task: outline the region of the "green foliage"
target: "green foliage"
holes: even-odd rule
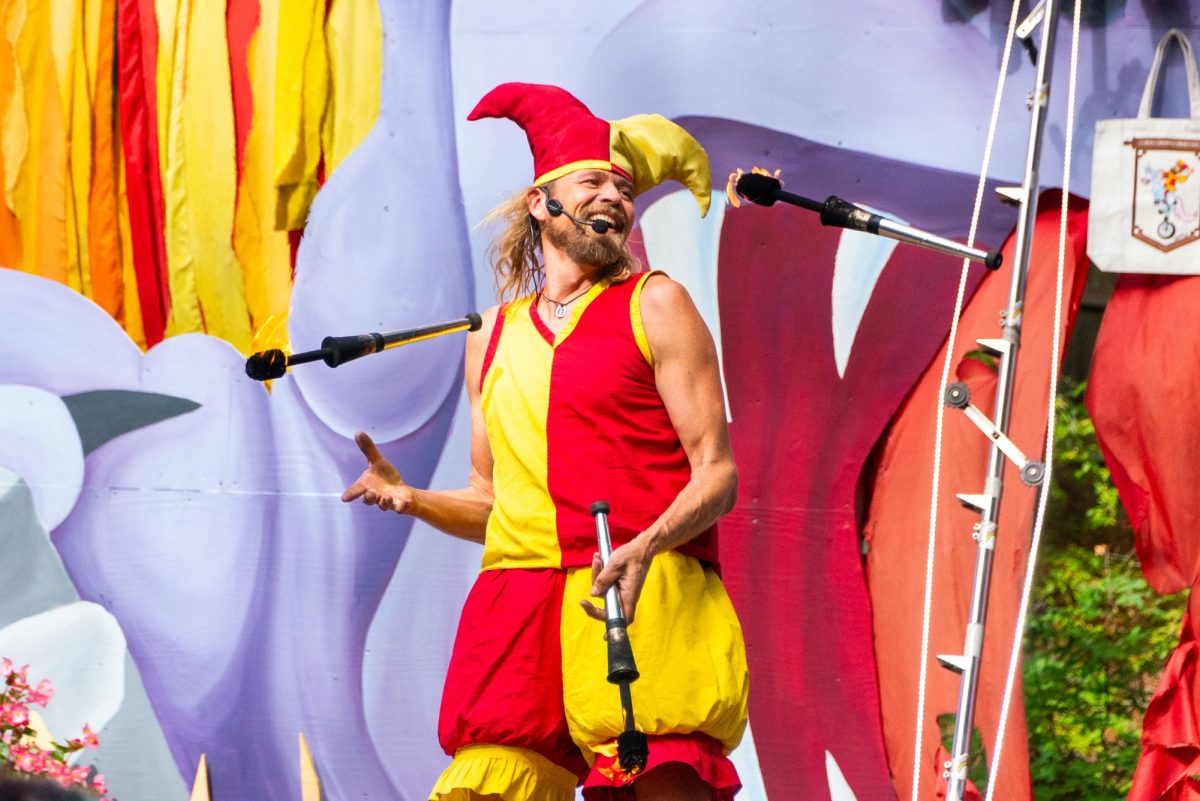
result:
[[[1132,551],[1133,531],[1124,515],[1116,490],[1096,439],[1094,427],[1083,403],[1087,383],[1065,379],[1056,400],[1054,473],[1047,519],[1044,533],[1049,547],[1075,544],[1089,547],[1100,545],[1122,552]]]
[[[967,768],[968,773],[967,778],[980,793],[986,793],[988,778],[988,766],[987,755],[979,729],[976,725],[972,729],[969,747],[969,756]],[[947,754],[954,754],[953,742],[955,714],[947,712],[937,716],[936,721],[939,728],[941,743]]]
[[[1122,799],[1126,796],[1140,752],[1141,715],[1151,696],[1167,655],[1176,643],[1183,613],[1180,597],[1158,595],[1146,585],[1134,555],[1115,555],[1103,549],[1068,545],[1045,557],[1044,572],[1031,613],[1027,634],[1024,676],[1033,781],[1037,801],[1065,799]]]
[[[1038,585],[1029,615],[1024,673],[1031,770],[1036,801],[1085,798],[1094,801],[1125,798],[1140,752],[1142,714],[1156,685],[1167,655],[1177,642],[1186,597],[1159,595],[1147,587],[1132,549],[1133,537],[1095,439],[1094,430],[1082,402],[1085,385],[1067,382],[1059,398],[1051,505],[1044,534]]]

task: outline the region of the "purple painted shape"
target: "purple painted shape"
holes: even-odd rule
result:
[[[215,793],[225,797],[295,798],[298,793],[295,733],[303,729],[317,757],[325,786],[339,797],[396,798],[397,794],[368,736],[362,699],[362,658],[366,632],[404,546],[409,522],[362,506],[347,507],[336,497],[362,466],[354,444],[328,430],[303,404],[289,380],[278,381],[272,397],[242,375],[243,359],[224,342],[193,334],[166,340],[133,369],[112,369],[121,362],[108,348],[93,347],[72,378],[71,387],[139,389],[190,398],[202,405],[197,411],[118,437],[88,456],[85,485],[73,512],[53,536],[81,596],[104,605],[120,620],[180,770],[189,779],[201,751],[209,755]],[[26,329],[33,338],[53,342],[31,366],[8,352],[2,371],[4,383],[32,384],[43,380],[41,366],[69,360],[76,341],[104,343],[114,323],[106,317],[89,318],[86,300],[57,285],[4,270],[0,275],[3,291],[30,283],[34,291],[0,292],[0,297],[33,299],[41,309],[58,307],[65,314]],[[451,396],[433,420],[385,451],[418,485],[428,481],[457,399]],[[413,689],[421,696],[441,679],[433,675]],[[17,312],[0,301],[0,313]]]
[[[315,348],[325,335],[403,329],[462,317],[470,310],[474,292],[467,231],[460,198],[449,65],[449,4],[381,2],[381,20],[384,28],[381,116],[367,137],[333,174],[316,199],[301,247],[289,325],[292,342],[300,349]],[[386,441],[410,434],[442,407],[447,397],[461,391],[461,374],[444,369],[462,358],[463,340],[460,334],[396,350],[378,358],[353,362],[335,370],[298,371],[294,377],[307,403],[332,429],[348,437],[361,428]]]

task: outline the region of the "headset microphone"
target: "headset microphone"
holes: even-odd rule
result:
[[[595,220],[589,221],[578,218],[565,211],[561,204],[558,200],[547,198],[546,205],[547,210],[551,216],[556,216],[564,215],[579,225],[589,227],[598,234],[604,234],[612,227],[612,223],[604,220]]]

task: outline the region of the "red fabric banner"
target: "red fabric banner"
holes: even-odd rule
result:
[[[1143,751],[1129,797],[1130,801],[1200,799],[1200,784],[1193,777],[1200,769],[1200,722],[1197,718],[1198,701],[1196,621],[1200,620],[1200,598],[1195,591],[1200,575],[1200,505],[1196,491],[1200,481],[1200,438],[1188,422],[1200,398],[1200,320],[1195,312],[1200,301],[1200,277],[1126,275],[1121,278],[1107,307],[1096,343],[1087,400],[1098,439],[1123,504],[1135,529],[1135,545],[1147,582],[1159,592],[1168,593],[1193,588],[1180,643],[1171,655],[1143,722]]]
[[[155,69],[157,45],[157,31],[152,0],[117,0],[118,91],[121,139],[125,159],[126,183],[134,265],[146,342],[148,348],[162,340],[170,305],[166,274],[166,259],[163,235],[163,207],[161,177],[158,158]]]
[[[867,560],[885,739],[897,793],[906,799],[911,793],[922,621],[938,391],[945,352],[944,345],[898,414],[885,441],[874,477],[865,535],[870,548]],[[958,504],[955,493],[982,493],[990,442],[962,413],[946,408],[938,509],[938,528],[927,691],[921,747],[923,756],[936,754],[941,740],[936,717],[956,710],[960,678],[936,665],[933,654],[962,654],[977,548],[970,535],[980,516]],[[1061,193],[1044,192],[1036,222],[1008,435],[1029,458],[1041,458],[1044,451]],[[998,523],[976,720],[989,760],[993,750],[1035,506],[1035,491],[1023,485],[1011,461],[1004,470],[1004,495]],[[979,349],[974,339],[1000,337],[997,313],[1006,307],[1012,273],[1007,267],[986,277],[962,314],[951,380],[968,384],[972,403],[991,416],[996,386],[995,368],[966,355]],[[1019,682],[1009,720],[999,786],[1003,800],[1031,798],[1022,696]],[[1067,340],[1086,275],[1086,202],[1072,199],[1064,279],[1063,347]],[[920,797],[930,797],[944,785],[940,766],[923,757]],[[1012,263],[1012,238],[1004,248],[1006,266]]]

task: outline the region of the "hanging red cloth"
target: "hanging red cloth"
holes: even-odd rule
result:
[[[118,0],[116,11],[118,62],[118,97],[121,141],[125,160],[126,189],[132,241],[133,260],[146,344],[150,347],[162,340],[170,304],[170,298],[166,278],[166,260],[163,236],[163,208],[161,176],[159,172],[155,72],[157,48],[157,28],[152,0]]]
[[[1200,399],[1200,277],[1124,275],[1108,304],[1098,336],[1086,401],[1100,445],[1123,503],[1135,530],[1135,546],[1147,582],[1158,592],[1171,593],[1195,587],[1200,579],[1200,458],[1200,437],[1190,419]],[[1196,634],[1193,621],[1200,620],[1197,595],[1193,590],[1180,642],[1169,658],[1143,723],[1143,751],[1129,797],[1130,801],[1200,799],[1200,784],[1191,776],[1200,770],[1200,723],[1197,719]]]

